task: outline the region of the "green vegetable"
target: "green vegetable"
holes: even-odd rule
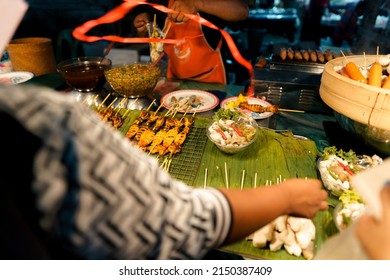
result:
[[[351,204],[352,203],[364,203],[363,200],[360,195],[355,189],[350,189],[352,190],[347,190],[343,192],[343,193],[339,198],[343,205]]]
[[[348,162],[352,162],[357,159],[357,157],[356,153],[352,150],[350,150],[347,152],[341,149],[337,149],[335,146],[331,146],[329,147],[325,147],[321,155],[322,156],[324,160],[328,159],[330,155],[336,155],[345,160]]]
[[[221,119],[226,120],[234,120],[242,115],[241,113],[235,110],[221,108],[216,112],[214,113],[213,117],[212,117],[214,121],[217,121]]]
[[[332,178],[336,180],[338,180],[338,179],[337,175],[328,168],[327,169],[327,170]]]

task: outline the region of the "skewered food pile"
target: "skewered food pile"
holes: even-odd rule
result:
[[[328,49],[323,52],[321,50],[301,49],[295,49],[295,50],[290,47],[288,48],[281,48],[280,50],[279,57],[283,60],[289,60],[301,62],[325,63],[335,58],[341,57],[340,56],[340,55],[336,53],[331,51]]]
[[[348,57],[345,57],[346,62],[345,66],[337,66],[334,70],[338,73],[346,77],[358,82],[376,87],[387,89],[390,89],[390,55],[378,57],[380,56],[377,53],[377,57],[375,62],[368,66],[367,67],[367,63],[361,64],[357,64],[352,61],[348,61]],[[387,75],[383,74],[383,70],[387,65]]]
[[[115,128],[117,128],[121,127],[123,123],[123,119],[122,117],[119,113],[119,111],[114,112],[116,110],[111,107],[106,107],[108,108],[103,108],[98,110],[97,112],[101,119],[107,122]]]
[[[178,118],[163,116],[156,114],[156,112],[152,114],[146,110],[142,110],[139,115],[139,116],[130,127],[125,136],[127,138],[131,140],[142,150],[151,154],[157,154],[161,157],[167,155],[171,157],[175,154],[181,152],[182,146],[186,139],[194,122],[194,117],[189,117],[185,116]]]
[[[203,105],[202,101],[195,95],[188,95],[190,96],[176,98],[175,96],[172,96],[169,103],[171,110],[178,111],[183,111],[185,112]]]
[[[298,112],[299,111],[295,110],[282,109],[275,105],[263,106],[260,104],[250,104],[247,99],[244,95],[240,93],[237,99],[233,101],[226,103],[226,108],[230,109],[239,108],[248,110],[252,112],[259,113],[263,113],[268,112],[277,113],[280,111],[294,111]]]

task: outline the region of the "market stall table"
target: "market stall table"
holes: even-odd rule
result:
[[[259,136],[254,144],[247,150],[234,155],[227,155],[216,148],[206,137],[206,127],[210,122],[211,115],[218,107],[213,110],[196,116],[196,120],[184,144],[181,153],[173,155],[169,170],[172,176],[194,187],[204,187],[205,183],[209,187],[226,188],[228,178],[228,188],[252,188],[272,183],[276,183],[289,178],[319,178],[316,164],[318,153],[317,146],[327,146],[325,133],[317,128],[305,127],[300,122],[291,124],[291,120],[286,120],[281,116],[275,115],[265,120],[259,120]],[[221,248],[221,250],[241,255],[245,257],[257,259],[304,259],[288,254],[284,249],[273,253],[268,249],[255,248],[250,241],[243,240],[232,245]],[[181,81],[177,89],[195,89],[213,92],[221,99],[229,96],[236,95],[244,89],[239,86],[231,85],[205,84],[187,81]],[[332,207],[328,211],[319,212],[313,221],[317,229],[315,244],[317,251],[326,239],[337,231],[332,219]],[[54,75],[49,77],[32,80],[29,84],[47,85],[60,90],[64,90],[60,80],[54,81],[57,77]],[[125,134],[140,112],[139,110],[131,110],[119,130]],[[321,126],[324,119],[330,119],[330,117],[317,114],[302,114],[301,118],[307,118]],[[302,137],[316,136],[316,142]],[[331,205],[335,206],[337,200],[330,199]],[[209,176],[205,179],[205,171],[207,167]],[[296,130],[300,132],[298,136],[294,135]],[[245,178],[241,177],[245,169]],[[128,109],[122,108],[122,113]],[[70,93],[64,91],[65,95]]]

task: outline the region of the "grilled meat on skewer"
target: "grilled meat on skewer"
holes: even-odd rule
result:
[[[243,102],[240,104],[240,108],[247,109],[253,112],[260,113],[268,112],[277,113],[278,111],[278,107],[274,105],[268,106],[264,106],[257,104],[248,104],[248,102]]]

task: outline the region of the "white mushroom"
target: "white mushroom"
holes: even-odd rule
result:
[[[273,232],[273,236],[271,242],[269,246],[271,251],[277,251],[281,249],[284,244],[284,241],[287,235],[287,231],[286,230],[281,232],[275,231]]]
[[[274,227],[272,222],[264,226],[255,232],[254,231],[252,243],[255,247],[259,247],[262,248],[266,246],[268,241],[271,241],[273,233]]]
[[[310,245],[305,249],[302,250],[302,255],[303,253],[304,258],[310,260],[314,258],[314,241],[312,241],[308,244]]]
[[[302,248],[299,246],[297,242],[294,242],[289,245],[285,244],[284,247],[287,251],[289,253],[292,255],[299,256],[301,256],[302,252]]]
[[[285,231],[286,230],[287,220],[288,215],[284,215],[280,216],[274,220],[274,227],[276,231],[281,232]]]

